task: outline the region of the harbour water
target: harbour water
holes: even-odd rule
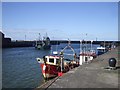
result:
[[[2,88],[35,88],[43,83],[44,83],[44,81],[41,71],[41,69],[38,63],[37,62],[36,58],[38,57],[42,57],[41,58],[45,55],[48,55],[52,53],[52,52],[57,50],[58,51],[62,50],[67,44],[62,44],[58,45],[52,45],[51,50],[38,50],[34,48],[36,47],[30,47],[8,48],[2,50]],[[79,53],[80,51],[80,45],[78,44],[71,44],[71,45],[74,49],[76,53]],[[97,49],[95,48],[99,45],[93,45],[93,49]],[[68,49],[64,52],[71,52],[70,49]],[[90,47],[90,45],[87,46]]]

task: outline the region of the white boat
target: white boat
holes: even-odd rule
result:
[[[107,49],[106,48],[101,46],[102,47],[97,47],[97,55],[100,55],[105,53],[106,51],[107,53]]]
[[[83,63],[87,63],[92,61],[93,59],[97,57],[97,54],[96,54],[95,50],[92,49],[92,42],[94,41],[91,41],[91,50],[87,50],[87,42],[86,45],[82,43],[82,39],[80,42],[80,49],[79,60],[79,64],[82,65]]]

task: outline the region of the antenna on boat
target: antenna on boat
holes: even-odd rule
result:
[[[80,40],[80,52],[82,52],[82,40]]]
[[[41,37],[40,33],[39,32],[39,42]]]

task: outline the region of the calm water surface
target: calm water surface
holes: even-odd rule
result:
[[[43,82],[44,84],[44,80],[41,72],[41,69],[38,63],[37,62],[36,58],[39,57],[44,57],[42,56],[51,54],[51,52],[56,50],[59,51],[63,49],[67,44],[62,44],[58,45],[53,45],[51,50],[38,50],[33,47],[29,47],[15,48],[9,48],[3,49],[2,56],[2,80],[3,80],[2,82],[3,88],[34,88],[42,84]],[[75,52],[79,53],[80,51],[79,47],[80,48],[79,44],[72,44],[72,46],[75,50]],[[71,53],[73,52],[69,49],[68,49],[64,52]],[[94,45],[94,49],[96,49],[97,45]]]

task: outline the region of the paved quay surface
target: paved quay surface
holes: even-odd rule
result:
[[[120,63],[120,61],[118,58],[118,48],[117,48],[115,49],[114,49],[104,54],[99,56],[96,58],[90,63],[89,64],[85,63],[82,65],[78,67],[73,69],[66,73],[61,77],[57,77],[57,78],[47,82],[46,85],[41,86],[43,87],[37,87],[40,88],[48,88],[46,89],[53,88],[118,88],[118,86],[120,86],[118,82],[118,79],[120,76],[118,76],[118,73],[120,74],[120,72],[118,72],[120,69],[120,65],[119,67],[118,63]],[[104,69],[107,68],[109,66],[108,62],[109,58],[111,58],[113,57],[117,60],[117,68],[116,70]]]

